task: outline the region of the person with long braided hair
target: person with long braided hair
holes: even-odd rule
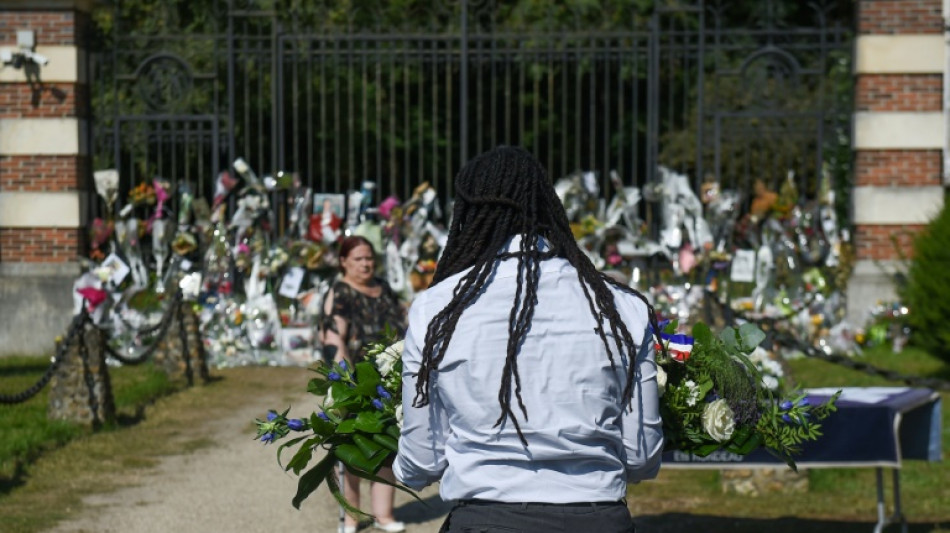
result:
[[[403,425],[394,471],[398,480],[416,490],[439,480],[441,498],[458,502],[441,528],[444,532],[481,531],[563,532],[594,531],[601,533],[633,532],[634,526],[624,500],[627,483],[650,479],[658,472],[663,442],[651,329],[659,331],[654,311],[644,296],[597,271],[572,236],[564,208],[538,160],[522,148],[501,146],[471,159],[456,176],[454,209],[448,239],[431,286],[412,301],[403,357]]]

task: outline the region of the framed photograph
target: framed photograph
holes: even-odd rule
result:
[[[313,198],[313,214],[318,215],[322,215],[328,208],[338,219],[344,219],[346,208],[346,202],[345,195],[341,194],[318,193],[314,193]]]
[[[312,327],[284,327],[281,332],[281,346],[286,364],[305,366],[315,361],[313,331]]]
[[[114,287],[118,287],[130,272],[130,267],[114,253],[112,253],[102,262],[101,267],[108,271],[108,282]]]
[[[751,282],[755,280],[755,270],[756,254],[754,250],[740,249],[735,251],[731,265],[730,280],[738,282]]]

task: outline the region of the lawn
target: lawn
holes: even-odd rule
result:
[[[212,383],[176,392],[161,372],[144,365],[137,367],[111,368],[119,422],[96,432],[68,424],[50,422],[45,418],[47,400],[45,391],[29,401],[15,406],[0,405],[0,521],[3,531],[41,532],[77,511],[83,494],[106,491],[141,482],[141,472],[155,464],[161,456],[214,445],[196,429],[209,417],[219,416],[228,407],[252,401],[265,391],[300,391],[305,387],[299,368],[246,367],[216,371]],[[718,470],[691,471],[664,469],[657,480],[630,487],[628,502],[641,532],[657,533],[702,532],[837,533],[870,532],[876,519],[874,469],[825,469],[809,471],[810,489],[806,494],[770,494],[753,498],[721,493]],[[903,507],[913,533],[950,532],[950,466],[946,462],[930,463],[906,461],[901,472]],[[812,359],[798,359],[789,363],[799,387],[902,385],[844,367]],[[948,378],[946,365],[924,353],[910,349],[898,354],[878,350],[863,355],[864,361],[908,374]],[[0,394],[15,394],[35,383],[48,366],[48,359],[40,358],[0,358]],[[950,411],[943,409],[943,455],[950,449]],[[950,393],[943,392],[944,405],[950,404]]]
[[[22,483],[28,465],[43,454],[60,447],[66,443],[90,432],[88,428],[76,423],[48,420],[47,415],[49,388],[48,384],[29,400],[20,403],[0,405],[0,427],[4,428],[0,442],[0,494],[5,493]],[[154,368],[150,363],[138,366],[115,368],[110,369],[117,415],[116,422],[100,431],[113,431],[133,423],[141,418],[143,409],[157,398],[173,391],[174,387],[163,372]],[[0,395],[11,396],[26,391],[36,383],[50,366],[50,358],[38,357],[0,357]]]

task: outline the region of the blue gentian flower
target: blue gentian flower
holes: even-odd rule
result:
[[[274,421],[277,417],[278,416],[275,412],[271,411],[270,410],[267,414],[267,420],[270,421]]]
[[[339,366],[345,371],[349,371],[349,369],[345,360],[341,360],[343,361],[340,361]]]
[[[321,411],[321,412],[318,413],[318,417],[324,420],[329,422],[330,420],[330,419],[326,414],[326,413]]]
[[[276,436],[275,433],[269,432],[270,433],[266,433],[260,437],[260,441],[265,444],[269,443],[274,441]]]
[[[377,391],[380,396],[384,399],[388,400],[392,398],[392,395],[387,391],[385,389],[382,385],[377,385]]]
[[[305,427],[304,422],[300,419],[288,419],[287,424],[288,428],[294,431],[302,431]]]
[[[782,415],[782,420],[787,423],[791,424],[793,421],[792,417],[788,414],[787,413]]]
[[[375,397],[372,401],[373,406],[377,409],[379,410],[383,410],[384,406],[381,400]]]
[[[786,411],[792,408],[794,404],[790,401],[786,400],[779,405],[781,409]]]
[[[805,407],[810,406],[810,402],[808,398],[804,397],[798,402],[798,406],[803,407]]]
[[[341,379],[341,375],[339,373],[335,372],[331,372],[328,374],[328,378],[332,381],[338,381]]]

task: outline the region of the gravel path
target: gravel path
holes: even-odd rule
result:
[[[339,507],[325,487],[321,487],[302,504],[299,511],[291,506],[291,501],[296,489],[296,476],[283,472],[276,462],[276,447],[263,445],[249,437],[249,421],[260,415],[260,405],[269,405],[265,399],[245,407],[236,409],[225,418],[216,420],[208,430],[218,436],[216,445],[184,455],[165,457],[156,468],[143,475],[139,485],[107,494],[89,496],[83,500],[86,506],[81,516],[58,525],[50,533],[90,533],[289,532],[333,533],[339,530]],[[395,516],[406,523],[409,533],[436,533],[450,507],[438,497],[437,487],[429,487],[419,495],[426,505],[397,490]],[[368,508],[368,482],[362,482],[364,507]],[[369,524],[360,531],[377,531]],[[292,405],[306,405],[305,397]]]

